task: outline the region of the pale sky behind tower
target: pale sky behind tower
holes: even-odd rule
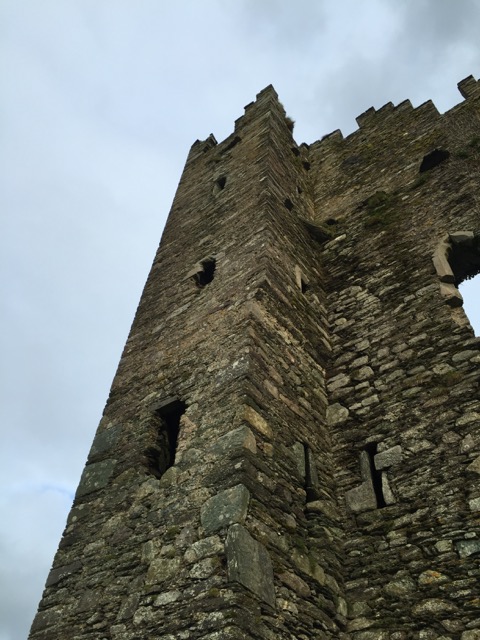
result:
[[[0,277],[2,282],[0,352],[0,640],[25,640],[33,618],[98,421],[191,144],[212,132],[220,141],[232,132],[234,121],[264,86],[273,83],[289,115],[296,121],[295,139],[310,143],[340,127],[345,135],[356,129],[355,117],[370,107],[410,99],[415,107],[431,98],[442,113],[461,100],[455,84],[470,74],[480,78],[480,0],[179,0],[0,0]],[[480,286],[475,280],[468,312],[480,331]]]

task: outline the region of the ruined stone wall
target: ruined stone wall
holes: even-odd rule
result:
[[[236,123],[233,134],[219,145],[212,136],[193,145],[152,267],[30,636],[32,640],[95,639],[130,640],[207,638],[401,640],[446,638],[476,640],[479,636],[478,560],[480,552],[479,345],[459,304],[458,282],[480,268],[478,188],[480,145],[479,85],[472,77],[460,84],[466,100],[441,117],[430,102],[414,110],[408,102],[359,117],[360,129],[344,140],[338,132],[308,147],[294,142],[290,124],[272,86],[261,92]]]
[[[349,617],[348,630],[359,640],[422,638],[428,640],[440,637],[469,639],[480,637],[479,559],[480,547],[480,414],[479,389],[480,339],[475,337],[455,294],[458,277],[442,277],[442,264],[436,269],[431,259],[440,244],[452,245],[448,233],[480,231],[480,97],[478,84],[471,78],[462,84],[466,100],[441,117],[429,102],[414,110],[407,102],[394,109],[391,105],[359,117],[360,129],[344,140],[337,134],[311,146],[310,159],[316,171],[316,220],[328,221],[334,237],[323,244],[321,261],[327,275],[333,356],[329,376],[329,420],[335,445],[336,476],[346,524],[345,571]],[[458,271],[461,277],[479,272],[479,247],[473,249],[473,234],[466,234],[471,250],[460,242]],[[429,170],[422,165],[425,155],[440,162]],[[462,254],[477,254],[477,263],[466,255],[465,270],[461,273]]]

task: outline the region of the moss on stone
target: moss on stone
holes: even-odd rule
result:
[[[384,191],[377,191],[364,202],[366,213],[364,224],[366,228],[376,227],[387,227],[394,223],[399,218],[399,211],[396,205],[398,204],[398,194],[394,193],[388,193]]]

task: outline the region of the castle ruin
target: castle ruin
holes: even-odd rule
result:
[[[469,76],[458,85],[464,100],[442,116],[430,101],[414,109],[409,101],[368,110],[357,119],[359,129],[344,139],[339,130],[310,145],[294,143],[291,123],[271,86],[264,89],[236,122],[234,132],[220,144],[211,136],[192,145],[158,251],[155,257],[32,629],[30,640],[315,640],[480,640],[480,345],[463,310],[458,284],[480,272],[480,82]]]

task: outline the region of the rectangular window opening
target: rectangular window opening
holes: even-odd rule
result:
[[[151,474],[159,478],[171,467],[175,464],[175,459],[178,441],[180,425],[180,420],[186,409],[186,404],[176,398],[163,406],[155,412],[158,421],[157,430],[157,440],[155,444],[146,451],[147,463],[148,469]]]

